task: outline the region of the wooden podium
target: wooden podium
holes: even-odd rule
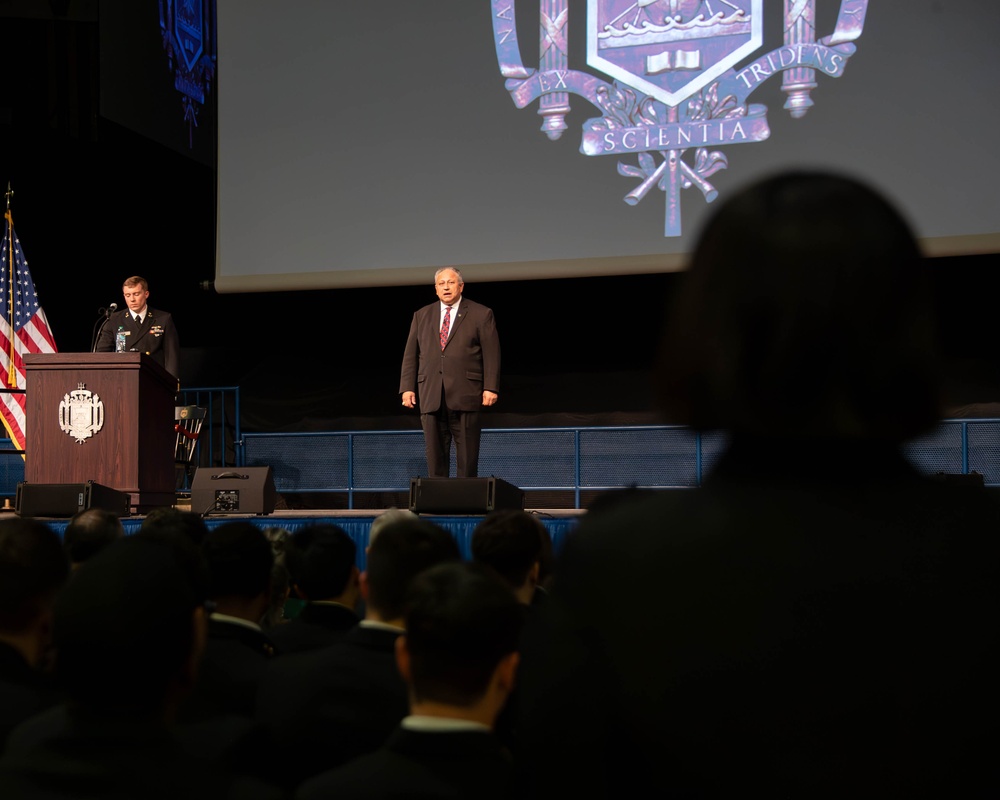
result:
[[[25,457],[25,482],[31,484],[66,484],[91,480],[130,495],[132,507],[141,513],[157,506],[170,506],[175,502],[174,431],[174,401],[178,381],[147,354],[131,353],[68,353],[30,354],[25,356],[27,411]]]

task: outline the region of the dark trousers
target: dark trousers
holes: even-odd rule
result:
[[[428,477],[449,477],[451,446],[453,440],[455,445],[457,466],[457,477],[477,477],[481,426],[479,411],[456,411],[446,408],[442,399],[442,407],[435,413],[421,413],[421,422],[424,434],[428,472]]]

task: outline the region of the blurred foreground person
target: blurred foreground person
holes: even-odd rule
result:
[[[63,545],[74,569],[108,545],[126,535],[120,518],[113,512],[99,508],[89,508],[75,514],[70,520],[63,533]]]
[[[13,731],[0,764],[0,796],[7,800],[43,798],[257,798],[280,797],[280,792],[257,781],[227,773],[187,745],[172,724],[180,701],[193,686],[205,640],[204,585],[199,572],[200,563],[169,543],[134,535],[110,544],[79,568],[58,597],[54,612],[53,638],[56,648],[56,675],[69,701],[26,721]]]
[[[547,648],[547,659],[523,664],[519,753],[534,795],[734,797],[761,792],[773,797],[978,796],[997,793],[997,628],[1000,512],[986,491],[953,487],[920,476],[901,454],[901,443],[931,428],[939,418],[939,375],[929,268],[901,214],[876,193],[854,180],[830,174],[787,173],[754,184],[724,204],[701,233],[689,272],[670,310],[657,376],[668,421],[728,433],[728,446],[700,489],[639,499],[586,519],[564,547],[551,597],[532,635]]]
[[[68,579],[70,564],[57,534],[43,523],[32,519],[12,518],[0,522],[0,753],[11,729],[25,719],[55,703],[58,696],[43,667],[51,643],[52,609],[58,591]]]

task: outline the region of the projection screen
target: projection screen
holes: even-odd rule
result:
[[[679,269],[707,212],[743,183],[788,166],[829,168],[865,178],[903,207],[932,256],[1000,251],[997,148],[1000,4],[850,0],[369,0],[218,0],[218,240],[216,290],[227,292],[425,283],[437,266],[455,265],[474,281],[648,273]]]

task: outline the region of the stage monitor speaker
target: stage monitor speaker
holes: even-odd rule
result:
[[[23,517],[71,517],[81,511],[92,508],[97,508],[109,511],[120,517],[130,515],[130,494],[90,481],[81,483],[61,484],[35,484],[21,481],[16,485],[15,506],[16,514]]]
[[[193,512],[206,516],[213,513],[231,513],[265,515],[273,512],[276,504],[276,491],[271,466],[249,467],[197,468],[191,486],[191,508]]]
[[[500,509],[524,509],[524,492],[517,487],[497,477],[467,478],[439,478],[413,477],[410,486],[410,510],[417,513],[468,514],[481,514]]]

